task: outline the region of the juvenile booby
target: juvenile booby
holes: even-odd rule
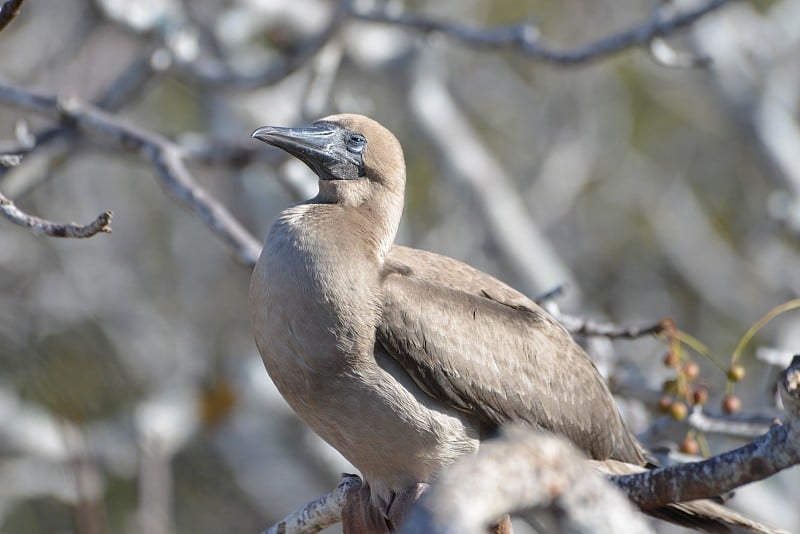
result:
[[[298,416],[360,470],[370,489],[372,502],[387,519],[398,497],[427,482],[458,458],[472,453],[505,422],[520,421],[568,437],[593,460],[613,460],[642,467],[646,462],[643,450],[623,422],[608,387],[587,355],[559,323],[523,294],[492,277],[452,258],[393,244],[403,208],[406,173],[402,148],[393,134],[372,119],[344,113],[327,117],[306,128],[261,127],[252,136],[290,153],[308,165],[319,177],[319,195],[281,211],[271,226],[250,284],[250,314],[255,340],[271,379]],[[711,519],[736,523],[738,516],[720,517],[728,509],[714,505]]]

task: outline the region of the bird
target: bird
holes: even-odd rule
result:
[[[309,166],[319,179],[318,195],[284,209],[273,221],[252,274],[249,292],[250,321],[256,344],[271,380],[297,416],[359,470],[369,488],[369,501],[378,515],[376,531],[397,529],[397,509],[404,508],[449,465],[465,455],[472,454],[503,425],[517,422],[565,436],[591,459],[642,468],[648,465],[646,451],[624,424],[609,388],[587,354],[558,321],[518,290],[454,258],[394,244],[403,209],[406,172],[403,150],[395,135],[375,120],[356,114],[334,114],[305,127],[264,126],[255,130],[251,136],[285,151]],[[690,523],[724,531],[726,522],[758,529],[758,525],[713,502],[704,501],[708,509],[666,510],[662,516],[688,516]]]

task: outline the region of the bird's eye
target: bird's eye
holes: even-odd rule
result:
[[[347,140],[347,150],[355,154],[361,154],[364,152],[366,145],[366,140],[364,136],[360,134],[351,134]]]

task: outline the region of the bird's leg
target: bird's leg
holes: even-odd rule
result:
[[[381,499],[371,499],[371,491],[368,484],[363,483],[360,490],[349,492],[346,498],[342,512],[343,534],[391,534],[398,531],[408,516],[414,504],[428,487],[426,483],[417,483],[394,495],[388,504]]]
[[[404,524],[410,513],[413,506],[419,499],[425,490],[429,489],[429,484],[425,483],[417,483],[396,494],[387,507],[386,517],[392,531],[397,531]]]
[[[342,512],[343,534],[394,534],[398,532],[408,517],[414,505],[429,487],[427,483],[417,483],[394,495],[388,504],[382,499],[372,500],[370,486],[364,481],[358,491],[352,491],[347,494]],[[514,534],[509,516],[504,516],[500,521],[489,529],[489,534]]]
[[[342,511],[343,534],[390,534],[391,530],[388,522],[386,505],[381,501],[377,504],[372,502],[370,486],[364,481],[357,491],[351,491],[346,495]]]

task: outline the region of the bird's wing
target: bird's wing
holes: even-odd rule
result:
[[[465,263],[446,256],[427,251],[394,245],[391,249],[387,259],[387,265],[389,269],[406,269],[412,272],[415,277],[430,281],[453,289],[457,289],[478,296],[483,296],[515,308],[527,308],[533,310],[539,310],[538,306],[528,297],[499,280]]]
[[[422,252],[421,259],[407,250],[393,251],[386,260],[382,280],[383,298],[382,317],[377,329],[377,340],[427,394],[463,412],[467,418],[482,429],[491,430],[506,422],[520,420],[567,436],[592,457],[598,459],[612,457],[633,463],[644,463],[640,449],[625,427],[605,383],[589,358],[556,321],[532,302],[490,276],[449,258]],[[472,278],[468,283],[453,273],[451,277],[442,276],[442,265],[429,270],[438,273],[430,277],[423,260],[432,258],[460,270],[467,269]],[[510,303],[492,298],[493,294],[507,295],[512,299]]]

